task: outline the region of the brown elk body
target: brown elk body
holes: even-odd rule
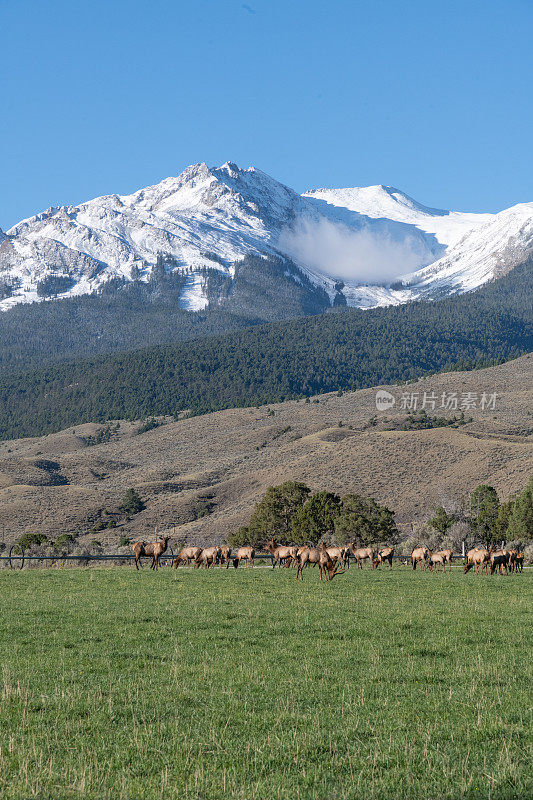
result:
[[[255,554],[255,549],[251,546],[242,546],[237,550],[236,555],[233,561],[234,568],[238,568],[240,562],[251,563],[252,568],[254,566]]]
[[[466,573],[473,568],[475,573],[487,568],[490,557],[489,551],[481,548],[474,548],[467,552],[465,567],[464,568],[464,573]]]
[[[345,561],[344,558],[344,553],[345,549],[338,546],[327,546],[326,549],[328,555],[331,560],[335,563],[344,565]]]
[[[320,551],[316,548],[307,546],[299,547],[298,554],[297,580],[299,578],[303,581],[303,570],[306,564],[313,565],[320,564]]]
[[[320,580],[332,580],[335,576],[344,572],[337,569],[338,563],[331,559],[324,544],[322,544],[317,548],[307,546],[299,548],[298,560],[297,579],[303,580],[303,570],[307,564],[312,565],[318,565],[320,574]]]
[[[497,550],[491,550],[490,557],[490,574],[493,575],[497,568],[500,574],[502,573],[502,566],[506,575],[508,572],[509,554],[506,550],[501,549]]]
[[[219,559],[220,549],[218,546],[214,546],[202,549],[200,553],[195,560],[195,569],[199,568],[203,565],[207,569],[211,566],[217,563],[218,559]]]
[[[173,565],[176,569],[180,564],[188,565],[192,562],[195,562],[197,558],[201,552],[202,548],[194,546],[188,546],[183,548],[178,555],[174,560]]]
[[[450,571],[451,567],[452,550],[443,550],[435,553],[429,552],[429,558],[428,565],[430,572],[435,566],[435,572],[438,565],[442,565],[442,571],[445,572],[446,570],[446,564],[450,564]]]
[[[227,569],[230,565],[231,561],[231,556],[232,550],[228,545],[224,545],[220,547],[220,551],[219,562],[221,566],[225,563]]]
[[[273,538],[268,542],[267,542],[264,549],[273,555],[272,566],[273,570],[277,564],[280,566],[289,566],[293,559],[295,548],[292,546],[287,546],[277,545]]]
[[[293,545],[289,547],[289,548],[291,552],[291,560],[286,563],[286,567],[288,567],[293,566],[297,564],[297,555],[299,548],[298,546],[294,545]]]
[[[138,571],[141,557],[151,557],[152,561],[149,568],[156,570],[158,569],[160,557],[166,550],[171,536],[162,536],[161,539],[154,542],[147,543],[143,542],[136,542],[132,545],[132,549],[135,555],[135,566]]]
[[[392,568],[392,564],[394,552],[394,548],[390,547],[379,549],[377,556],[377,565],[383,566],[384,562],[388,561],[390,570]]]
[[[370,547],[362,548],[363,547],[356,548],[353,543],[349,543],[348,547],[349,547],[354,557],[357,562],[358,567],[363,568],[363,562],[368,558],[370,563],[372,565],[374,564],[376,552],[374,548]]]
[[[425,569],[427,564],[426,561],[429,555],[429,549],[425,546],[421,546],[423,547],[416,548],[412,551],[411,558],[412,569],[415,570],[418,562],[422,566],[420,567]]]

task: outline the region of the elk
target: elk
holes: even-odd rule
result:
[[[350,553],[349,546],[345,546],[341,548],[342,558],[343,563],[345,567],[349,569]]]
[[[523,572],[524,553],[522,552],[517,552],[515,559],[515,570],[518,572]]]
[[[200,553],[196,558],[194,568],[197,569],[203,564],[204,568],[208,569],[212,565],[216,564],[219,558],[220,552],[220,548],[217,546],[213,546],[211,547],[202,549]]]
[[[327,552],[329,557],[333,562],[345,565],[345,561],[344,554],[346,548],[342,548],[337,546],[330,546],[325,548]]]
[[[264,549],[271,553],[273,557],[272,568],[274,569],[277,563],[280,566],[289,566],[293,559],[295,547],[291,546],[287,546],[277,545],[273,538],[265,544]]]
[[[442,566],[442,571],[445,572],[446,570],[446,563],[450,564],[450,571],[451,569],[451,564],[452,550],[443,550],[435,553],[429,552],[429,560],[428,564],[430,571],[435,567],[435,572],[437,567],[440,563]]]
[[[492,576],[498,567],[500,575],[502,571],[503,566],[506,575],[508,573],[509,553],[503,549],[497,550],[491,549],[490,556],[490,573]]]
[[[363,568],[363,560],[369,559],[370,564],[373,565],[375,558],[375,549],[371,547],[361,548],[362,547],[356,548],[354,546],[354,542],[347,544],[357,562],[358,567]]]
[[[293,545],[289,547],[289,548],[291,552],[291,560],[286,562],[286,567],[290,567],[296,565],[297,563],[297,554],[299,549],[297,545]]]
[[[194,562],[201,552],[201,548],[193,546],[183,547],[179,554],[174,560],[173,565],[176,569],[180,563],[188,565],[192,562]]]
[[[235,557],[233,561],[233,566],[237,569],[241,561],[245,562],[247,565],[250,561],[252,567],[254,566],[255,554],[255,549],[251,546],[243,546],[238,549]]]
[[[223,545],[220,549],[219,563],[220,563],[221,567],[224,562],[226,564],[226,568],[229,568],[231,561],[231,557],[232,549],[227,545]]]
[[[306,546],[299,549],[298,562],[297,579],[303,580],[303,570],[306,564],[314,565],[318,564],[320,573],[320,579],[331,580],[338,574],[342,574],[343,571],[337,569],[338,564],[330,558],[326,547],[322,542],[318,548],[310,547]]]
[[[299,547],[297,558],[298,558],[297,579],[299,578],[303,581],[303,570],[306,564],[317,565],[315,564],[320,564],[320,559],[321,553],[317,548],[306,546]],[[322,577],[322,567],[320,567],[321,579]]]
[[[429,549],[425,546],[413,549],[411,556],[412,569],[415,570],[418,562],[421,564],[421,569],[424,568],[425,569],[427,565],[426,561],[429,555]]]
[[[388,561],[390,570],[392,567],[392,563],[394,552],[394,548],[390,547],[382,549],[378,551],[377,556],[377,562],[376,566],[381,565],[379,566],[383,567],[384,562]]]
[[[325,580],[332,580],[337,575],[341,574],[345,571],[337,568],[340,566],[340,557],[341,555],[340,548],[333,547],[328,548],[323,542],[318,545],[321,556],[319,563],[320,576],[321,580],[323,572]]]
[[[490,555],[486,549],[474,548],[467,552],[466,562],[464,569],[464,573],[466,573],[473,568],[476,575],[479,571],[487,568]]]
[[[171,536],[162,536],[159,540],[150,543],[140,542],[136,542],[132,545],[132,549],[135,555],[135,565],[137,570],[139,570],[139,564],[142,557],[151,557],[152,561],[149,568],[156,570],[158,569],[160,557],[166,550]]]
[[[308,545],[302,545],[297,548],[296,552],[296,556],[297,562],[298,562],[302,553],[308,549]]]
[[[510,572],[512,572],[516,571],[516,563],[517,551],[513,549],[508,551],[507,551],[509,555],[509,559],[508,566]]]

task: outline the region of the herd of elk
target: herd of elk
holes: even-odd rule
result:
[[[227,569],[231,561],[231,548],[226,545],[222,546],[214,546],[206,548],[194,547],[184,547],[173,561],[173,565],[176,569],[180,564],[185,565],[192,563],[196,569],[202,566],[207,569],[217,564],[221,565],[226,564]]]
[[[467,553],[464,569],[465,573],[472,569],[477,573],[490,570],[490,574],[493,575],[497,569],[499,573],[518,572],[523,570],[523,561],[524,557],[523,553],[515,550],[506,550],[502,548],[498,549],[493,547],[489,550],[475,547]]]
[[[326,545],[322,542],[316,547],[309,545],[279,545],[273,537],[263,547],[272,557],[272,566],[297,567],[297,579],[303,580],[303,569],[307,566],[319,566],[320,580],[332,580],[337,574],[342,574],[349,565],[350,552],[361,569],[366,559],[373,569],[388,562],[391,570],[394,551],[392,547],[377,549],[370,547],[356,547],[353,541],[344,547]],[[203,548],[191,546],[183,547],[173,562],[173,567],[193,565],[197,569],[203,566],[206,570],[216,565],[229,567],[231,562],[236,569],[241,563],[254,567],[256,552],[253,546],[241,546],[232,558],[232,549],[227,545]],[[523,572],[524,553],[513,549],[509,550],[492,548],[491,550],[475,547],[467,552],[464,567],[464,574],[472,569],[476,573],[490,570],[491,575],[497,572]],[[412,551],[410,559],[413,571],[419,563],[422,569],[437,570],[440,565],[444,573],[448,564],[451,571],[453,554],[451,549],[432,552],[425,546],[419,546]],[[158,570],[161,556],[166,552],[170,536],[165,535],[153,542],[137,541],[132,546],[137,571],[143,557],[151,557],[150,569]]]
[[[510,572],[522,572],[523,570],[524,553],[514,550],[509,551],[509,559],[508,568]]]

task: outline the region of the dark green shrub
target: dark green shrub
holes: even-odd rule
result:
[[[54,541],[53,546],[55,550],[68,550],[70,545],[75,541],[74,536],[65,533],[61,535]]]
[[[157,420],[153,417],[151,417],[142,424],[137,431],[137,434],[141,434],[149,431],[158,427],[162,425],[163,423]]]
[[[145,505],[136,490],[132,488],[127,490],[119,510],[124,513],[129,515],[138,513],[144,509]]]
[[[19,539],[18,543],[22,549],[26,550],[30,549],[33,544],[39,546],[48,542],[48,538],[46,535],[39,533],[26,533]]]

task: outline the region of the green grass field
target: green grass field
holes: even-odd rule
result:
[[[531,574],[483,577],[456,571],[442,576],[395,567],[392,573],[352,569],[329,584],[320,584],[316,570],[306,570],[304,584],[297,584],[294,571],[261,569],[143,572],[122,568],[0,571],[2,692],[0,706],[0,796],[5,799],[122,798],[282,800],[342,798],[388,800],[393,798],[522,800],[533,796],[531,757]]]

